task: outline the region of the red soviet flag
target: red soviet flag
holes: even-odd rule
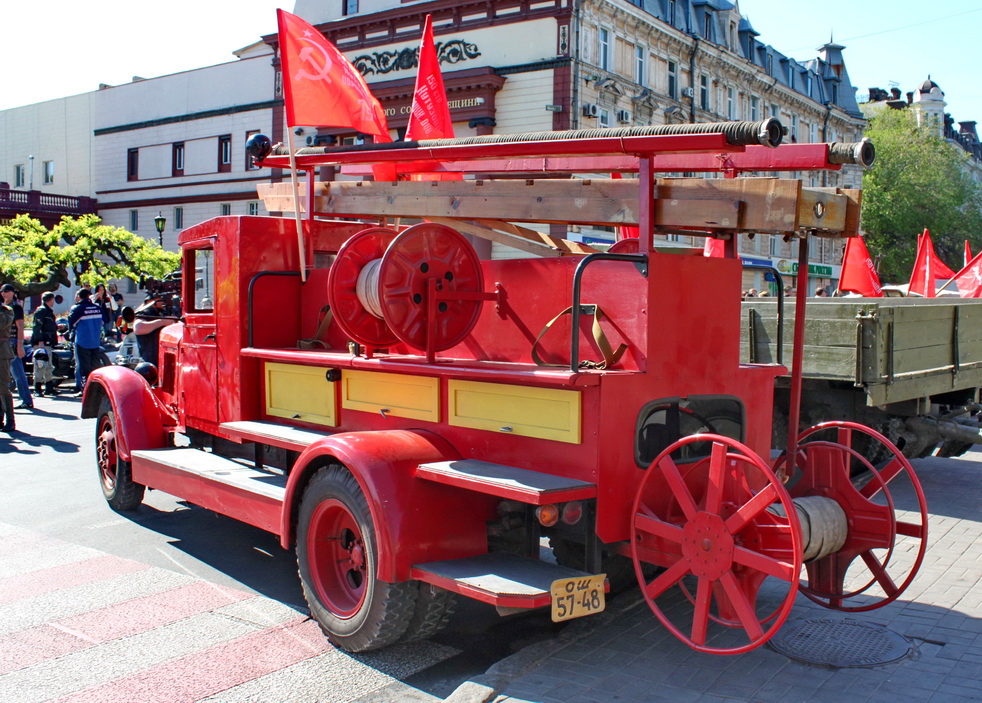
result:
[[[926,297],[936,297],[936,280],[940,279],[946,281],[954,277],[955,273],[939,258],[935,252],[929,230],[925,229],[919,240],[915,262],[908,288],[908,293],[916,293]]]
[[[725,240],[717,239],[713,237],[705,237],[703,256],[713,258],[725,258]]]
[[[378,101],[371,93],[360,73],[334,45],[306,21],[282,10],[277,10],[284,96],[288,126],[347,127],[364,134],[374,135],[378,142],[391,142],[384,111]]]
[[[971,251],[970,246],[969,240],[965,239],[965,245],[963,267],[969,264],[973,258]]]
[[[865,297],[882,297],[882,288],[866,246],[862,237],[848,238],[839,283],[839,290],[857,293]]]
[[[982,298],[982,252],[971,260],[963,269],[953,276],[954,282],[957,287],[960,296],[966,298]]]
[[[442,76],[434,43],[431,15],[427,14],[425,21],[422,40],[419,52],[418,70],[412,106],[405,138],[410,141],[429,139],[454,138],[454,132]]]

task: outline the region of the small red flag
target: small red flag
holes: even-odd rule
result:
[[[384,111],[378,101],[371,93],[362,76],[343,54],[314,27],[302,19],[282,10],[277,10],[284,97],[288,126],[347,127],[364,134],[374,135],[378,142],[391,142]]]
[[[406,140],[454,138],[454,131],[445,89],[434,42],[431,14],[426,15],[422,40],[419,52],[418,70],[412,106],[406,133]]]
[[[971,260],[963,269],[953,276],[954,282],[957,287],[960,296],[966,298],[978,298],[982,297],[982,252]]]
[[[963,267],[968,265],[971,261],[973,257],[971,252],[969,240],[965,239],[965,249],[964,254]]]
[[[936,280],[940,279],[946,281],[954,277],[955,273],[939,258],[935,252],[929,230],[925,229],[918,239],[918,247],[913,270],[908,289],[908,293],[913,293],[932,298],[936,296]]]
[[[718,258],[725,258],[725,240],[717,239],[713,237],[705,237],[703,256],[705,257]]]
[[[839,290],[857,293],[865,297],[882,297],[882,289],[879,279],[865,243],[862,237],[848,238],[839,283]]]

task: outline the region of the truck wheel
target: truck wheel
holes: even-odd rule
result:
[[[297,557],[299,573],[305,598],[315,619],[331,642],[350,653],[380,648],[394,643],[405,633],[414,611],[417,589],[415,582],[389,583],[377,579],[377,546],[374,526],[365,496],[354,477],[341,466],[331,466],[322,469],[312,478],[304,493],[298,517]]]
[[[135,510],[144,500],[145,486],[132,481],[130,462],[123,461],[119,455],[117,447],[117,422],[109,400],[103,399],[96,426],[96,454],[101,486],[104,497],[114,510],[123,511]]]
[[[415,608],[401,642],[410,642],[428,639],[445,628],[456,607],[457,601],[455,593],[446,590],[427,583],[418,582],[418,591]]]

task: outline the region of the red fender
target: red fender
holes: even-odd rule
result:
[[[421,463],[459,459],[460,455],[449,443],[431,432],[411,430],[339,433],[313,443],[301,455],[291,471],[287,485],[281,528],[281,544],[288,549],[295,539],[295,518],[306,483],[320,467],[333,463],[341,463],[354,475],[366,497],[375,526],[378,554],[378,578],[391,582],[407,580],[412,564],[477,555],[487,551],[486,522],[494,517],[497,500],[489,496],[416,478],[416,467]]]
[[[85,418],[96,418],[103,399],[108,396],[116,417],[118,430],[117,448],[122,460],[129,461],[132,450],[160,448],[167,446],[165,426],[175,424],[174,418],[160,402],[145,379],[127,367],[112,365],[93,370],[87,378],[80,417]]]

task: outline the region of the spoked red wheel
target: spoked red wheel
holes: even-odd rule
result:
[[[676,441],[655,458],[639,488],[634,505],[631,538],[632,557],[645,600],[658,618],[675,636],[698,651],[735,655],[756,648],[771,638],[787,618],[797,592],[802,555],[800,527],[790,496],[764,461],[743,444],[720,435],[698,434]],[[711,443],[711,455],[687,464],[677,465],[671,454],[698,442]],[[677,601],[658,603],[677,584],[687,596],[689,588],[682,580],[696,581],[692,608],[680,615]],[[717,645],[711,642],[710,622],[743,630],[746,641],[733,643],[731,637],[722,637]],[[644,563],[665,567],[665,571],[650,581],[644,575]],[[758,602],[758,594],[767,581],[767,602],[780,601],[776,608]]]
[[[335,320],[346,335],[356,342],[375,348],[386,347],[398,341],[398,337],[392,332],[384,320],[367,309],[358,295],[358,280],[364,269],[381,258],[397,233],[385,228],[375,227],[358,232],[342,245],[330,270],[328,281],[328,297]]]
[[[478,319],[482,305],[481,300],[454,299],[454,293],[479,293],[483,291],[483,275],[480,262],[472,246],[461,234],[449,227],[433,223],[422,223],[411,227],[397,237],[386,252],[379,273],[379,290],[384,318],[391,330],[405,343],[417,349],[426,349],[430,328],[434,336],[431,346],[434,351],[441,351],[456,345],[468,335]],[[428,305],[429,297],[435,294],[434,305]]]
[[[132,481],[130,462],[122,460],[119,450],[119,432],[118,421],[108,398],[103,398],[97,417],[95,436],[96,446],[96,457],[101,489],[106,500],[113,509],[125,511],[136,509],[142,502],[145,492],[145,487]]]
[[[636,254],[640,252],[639,238],[625,238],[617,241],[610,246],[607,251],[608,253],[625,254]]]
[[[114,422],[111,413],[106,413],[99,418],[96,434],[96,455],[100,478],[104,493],[110,494],[115,490],[118,455],[116,443]]]
[[[799,437],[798,474],[792,477],[791,496],[823,496],[835,500],[846,514],[847,535],[841,548],[833,553],[806,563],[807,583],[801,586],[802,592],[813,601],[831,609],[853,612],[872,610],[896,600],[912,582],[923,560],[927,544],[927,511],[924,493],[910,463],[894,445],[880,433],[856,422],[824,422],[806,430]],[[896,488],[905,482],[911,504],[906,517],[896,508]],[[865,456],[871,452],[892,457],[878,469]],[[906,542],[906,550],[896,550],[897,540]],[[846,603],[847,599],[863,596],[858,602]],[[857,444],[863,445],[864,451],[858,451]]]
[[[347,507],[337,499],[330,499],[319,504],[313,512],[307,537],[308,541],[307,548],[314,588],[319,599],[338,617],[350,617],[356,613],[365,599],[368,573],[364,539],[357,522]]]

